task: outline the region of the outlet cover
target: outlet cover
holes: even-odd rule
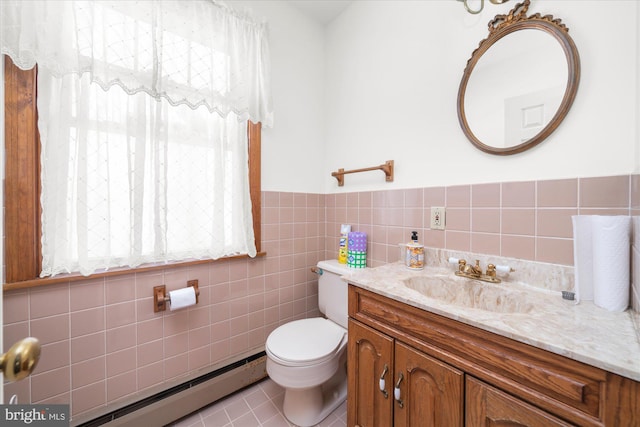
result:
[[[430,228],[437,230],[444,230],[445,228],[446,211],[444,207],[431,207],[431,211]]]

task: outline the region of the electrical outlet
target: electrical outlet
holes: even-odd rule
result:
[[[445,228],[446,211],[444,207],[431,207],[431,211],[430,228],[437,230],[444,230]]]

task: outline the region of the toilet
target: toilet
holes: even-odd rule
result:
[[[317,263],[319,277],[318,292],[319,311],[326,316],[292,321],[277,328],[268,336],[265,347],[267,356],[266,369],[270,378],[285,389],[283,413],[290,422],[302,427],[316,425],[346,400],[347,384],[346,366],[347,356],[347,294],[348,284],[339,278],[353,271],[344,264],[339,264],[337,260],[328,260]]]

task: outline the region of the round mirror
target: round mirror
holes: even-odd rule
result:
[[[519,153],[540,143],[555,130],[566,115],[575,97],[579,80],[580,70],[577,50],[564,25],[549,15],[542,17],[538,14],[526,17],[529,0],[519,4],[507,15],[497,15],[489,24],[490,35],[482,41],[467,63],[458,94],[458,117],[464,133],[477,148],[489,153],[503,155]]]

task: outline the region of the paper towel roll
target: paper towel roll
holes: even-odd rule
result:
[[[610,311],[623,311],[627,309],[629,304],[630,270],[630,250],[631,218],[627,216],[573,216],[574,244],[574,261],[576,301],[592,301],[597,305]]]
[[[629,305],[630,279],[630,251],[631,217],[627,216],[594,216],[592,235],[594,270],[593,279],[594,287],[593,298],[595,304],[610,311],[625,311]]]
[[[592,232],[592,216],[579,215],[581,216],[572,216],[574,244],[575,298],[576,302],[583,300],[588,301],[593,301],[593,255]]]
[[[172,311],[180,309],[191,306],[196,304],[196,299],[195,288],[191,286],[185,288],[169,292],[170,300],[170,310]]]

